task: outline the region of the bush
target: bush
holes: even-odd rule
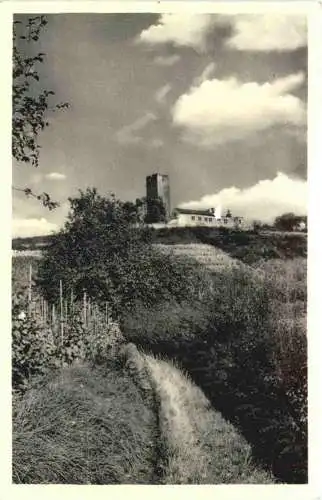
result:
[[[13,297],[12,304],[12,386],[15,391],[24,391],[28,386],[30,378],[36,375],[44,374],[57,366],[57,350],[52,333],[49,329],[41,327],[34,318],[28,316],[24,319],[20,319],[21,311],[27,310],[27,305],[23,296],[19,295]]]

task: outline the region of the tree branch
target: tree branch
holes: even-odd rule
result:
[[[18,188],[14,186],[12,188],[13,190],[22,192],[28,197],[32,197],[42,202],[43,205],[51,211],[60,206],[60,203],[52,200],[51,199],[48,193],[44,192],[39,194],[35,194],[30,188]]]

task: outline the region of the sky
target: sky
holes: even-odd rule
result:
[[[68,197],[77,195],[77,190],[96,186],[101,194],[115,193],[119,199],[132,200],[145,195],[145,177],[155,172],[169,174],[172,207],[206,208],[221,205],[230,209],[234,214],[268,222],[284,212],[306,214],[307,196],[306,126],[307,116],[307,35],[306,20],[303,15],[275,14],[80,14],[47,14],[48,24],[36,49],[46,54],[45,62],[39,68],[41,87],[55,91],[56,102],[69,101],[70,109],[50,115],[50,126],[40,136],[41,151],[38,169],[13,162],[13,185],[18,188],[28,186],[36,192],[46,191],[62,205],[51,213],[35,200],[27,199],[21,192],[13,191],[13,236],[29,236],[49,233],[61,227],[69,208]]]

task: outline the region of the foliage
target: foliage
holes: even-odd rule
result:
[[[293,292],[299,285],[292,285],[292,279],[303,280],[305,275],[301,270],[302,263],[298,262],[299,269],[291,280],[291,274],[284,275],[278,280],[283,264],[279,262],[279,273],[263,269],[256,270],[237,268],[218,269],[213,275],[212,287],[198,300],[188,300],[185,307],[166,302],[155,307],[147,309],[140,308],[125,317],[122,326],[125,337],[155,354],[177,359],[202,389],[213,404],[225,417],[236,425],[252,445],[256,457],[273,470],[274,475],[282,481],[299,483],[307,481],[307,429],[306,334],[305,323],[301,319],[305,313],[305,294]]]
[[[162,198],[158,197],[159,198],[144,198],[144,201],[146,205],[147,213],[145,218],[145,222],[148,223],[152,223],[165,222],[167,219],[167,215],[165,206],[163,201]]]
[[[64,228],[51,242],[40,265],[37,283],[49,302],[57,302],[59,298],[59,283],[62,279],[66,294],[73,292],[75,298],[81,300],[85,291],[90,298],[98,303],[108,303],[111,315],[118,318],[132,308],[136,301],[140,301],[149,306],[170,298],[181,299],[187,295],[191,296],[203,288],[203,270],[197,269],[194,262],[187,261],[183,262],[172,259],[153,249],[149,243],[151,235],[150,230],[136,221],[137,214],[128,211],[128,205],[114,198],[104,198],[94,189],[79,193],[81,197],[70,200],[71,210]]]
[[[112,354],[117,352],[119,346],[123,340],[117,325],[104,321],[101,315],[85,324],[82,317],[82,312],[77,306],[73,307],[73,314],[63,320],[63,329],[60,328],[62,324],[60,318],[55,322],[45,321],[34,306],[35,299],[30,303],[23,287],[18,288],[15,283],[16,291],[13,295],[12,308],[12,382],[13,390],[18,393],[24,393],[37,376],[43,376],[59,367],[65,367],[77,362],[85,360],[96,366],[105,362]]]
[[[44,328],[37,323],[36,320],[28,316],[25,320],[19,318],[21,311],[28,309],[25,297],[21,294],[13,297],[12,306],[12,385],[14,390],[23,391],[27,388],[31,377],[38,375],[43,375],[52,369],[57,365],[57,350],[52,333],[49,328]]]
[[[12,104],[13,109],[12,118],[12,155],[16,161],[38,167],[39,161],[40,146],[38,140],[39,134],[49,125],[48,112],[54,112],[61,109],[66,109],[69,105],[65,103],[51,104],[51,99],[54,94],[52,90],[43,89],[36,83],[40,81],[38,65],[44,63],[45,53],[35,51],[34,45],[39,41],[41,35],[47,24],[46,16],[40,16],[30,17],[27,21],[15,20],[13,26],[13,71]],[[43,205],[51,210],[57,207],[58,203],[52,200],[48,193],[34,194],[30,188],[19,189],[28,196],[32,196],[41,201]]]
[[[298,216],[293,213],[286,213],[277,217],[275,220],[274,224],[277,229],[284,231],[292,231],[295,229],[299,229],[301,225],[301,223],[307,224],[307,217],[305,216]]]

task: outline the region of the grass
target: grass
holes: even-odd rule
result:
[[[155,245],[155,248],[169,255],[173,255],[179,257],[187,257],[193,259],[202,265],[207,267],[210,271],[214,271],[227,268],[234,268],[242,266],[242,262],[229,256],[227,253],[213,246],[200,243],[176,244],[168,245],[160,243]]]
[[[238,259],[247,264],[252,264],[262,259],[291,259],[297,257],[307,257],[307,235],[304,233],[269,232],[261,230],[257,231],[245,231],[223,228],[213,228],[197,227],[195,228],[166,228],[153,231],[154,243],[169,244],[180,244],[201,243],[210,245],[225,252],[234,259]]]
[[[159,403],[159,417],[161,437],[163,441],[167,456],[164,480],[165,484],[272,484],[273,480],[263,471],[253,465],[251,461],[251,450],[249,445],[237,432],[232,425],[225,421],[221,415],[212,409],[209,402],[200,389],[184,374],[170,362],[147,355],[145,360]]]
[[[114,365],[99,369],[84,365],[66,368],[42,383],[40,387],[30,390],[14,405],[13,418],[13,483],[30,484],[150,484],[154,476],[153,468],[156,422],[155,414],[145,403],[139,390],[127,373]]]
[[[116,363],[111,361],[101,368],[80,364],[64,369],[39,381],[21,397],[14,399],[13,412],[13,483],[18,484],[237,484],[272,484],[274,479],[253,464],[251,458],[251,448],[243,438],[219,413],[213,410],[204,394],[173,363],[140,353],[134,345],[128,344],[122,348]]]

